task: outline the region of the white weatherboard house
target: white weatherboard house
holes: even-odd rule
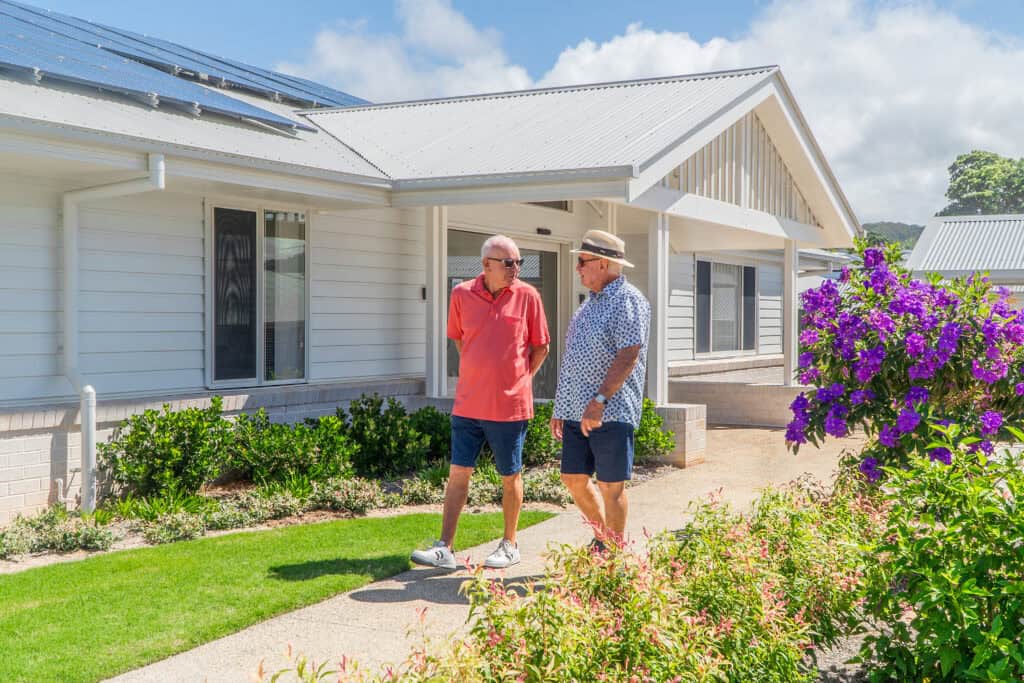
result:
[[[1006,215],[976,215],[935,217],[928,224],[915,245],[906,265],[917,277],[936,273],[945,279],[962,278],[986,272],[993,284],[1008,288],[1012,293],[1011,299],[1017,307],[1024,298],[1024,214]]]
[[[232,412],[264,406],[279,420],[323,414],[365,392],[434,400],[449,395],[456,364],[445,339],[447,294],[456,281],[474,276],[481,243],[496,231],[516,238],[527,260],[523,276],[542,291],[554,339],[561,341],[581,291],[569,252],[588,228],[600,227],[623,236],[635,268],[627,275],[653,303],[648,392],[660,406],[672,402],[671,367],[740,354],[782,354],[792,370],[798,249],[848,246],[859,225],[777,67],[411,102],[367,104],[318,84],[0,0],[0,47],[0,89],[0,521],[63,500],[91,505],[91,452],[118,421],[147,407],[204,405],[217,393]],[[561,350],[555,347],[535,393],[551,397]]]

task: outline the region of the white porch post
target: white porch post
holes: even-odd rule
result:
[[[431,206],[426,208],[426,312],[425,316],[426,342],[426,383],[425,392],[428,397],[440,398],[447,396],[447,370],[446,366],[447,344],[446,330],[447,272],[447,235],[448,221],[447,206]]]
[[[798,269],[798,253],[795,240],[785,239],[784,257],[783,325],[784,385],[789,386],[793,385],[798,353],[797,297],[796,288]]]
[[[657,405],[662,406],[668,404],[667,328],[669,285],[669,217],[663,213],[657,213],[651,220],[648,235],[648,251],[649,269],[648,296],[651,307],[651,321],[647,360],[647,395]]]

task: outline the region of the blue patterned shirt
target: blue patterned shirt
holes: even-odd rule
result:
[[[619,391],[607,398],[602,421],[629,423],[635,427],[639,425],[644,394],[645,369],[650,321],[650,305],[641,292],[620,276],[598,292],[591,292],[589,297],[575,312],[568,328],[565,354],[560,367],[553,417],[565,420],[580,421],[586,407],[598,392],[617,353],[623,348],[640,345],[641,349],[637,363]]]

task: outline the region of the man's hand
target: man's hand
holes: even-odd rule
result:
[[[583,414],[580,424],[581,431],[585,437],[589,437],[590,432],[601,427],[603,420],[604,405],[592,399],[587,406]]]
[[[552,435],[556,440],[561,441],[563,438],[563,419],[551,418],[549,425],[550,430]]]

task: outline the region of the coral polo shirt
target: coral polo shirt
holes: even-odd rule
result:
[[[455,401],[452,413],[461,417],[494,421],[514,421],[527,420],[533,417],[532,377],[529,371],[530,347],[548,344],[550,337],[540,295],[534,287],[517,279],[494,298],[486,288],[482,274],[473,280],[461,283],[452,290],[448,320],[447,337],[462,342]]]

